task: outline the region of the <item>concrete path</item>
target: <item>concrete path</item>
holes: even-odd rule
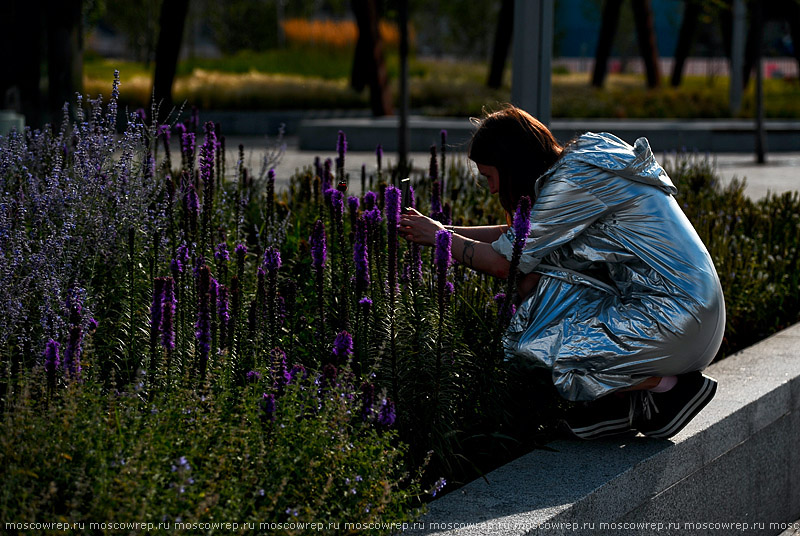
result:
[[[753,199],[760,199],[770,192],[779,194],[790,191],[800,191],[800,152],[768,152],[765,164],[757,164],[754,154],[738,153],[721,153],[708,155],[714,162],[722,180],[727,183],[736,178],[746,180],[746,194]],[[286,148],[276,169],[278,187],[285,186],[295,170],[313,165],[315,157],[319,156],[323,161],[327,158],[335,159],[337,155],[335,149],[335,138],[331,143],[331,149],[326,151],[300,150],[298,137],[285,138]],[[228,166],[236,165],[238,145],[242,144],[245,149],[245,158],[253,172],[258,172],[267,149],[275,145],[275,138],[259,137],[226,137],[227,159]],[[356,152],[348,151],[346,158],[346,171],[351,177],[351,191],[357,193],[360,189],[359,179],[361,171],[361,165],[365,163],[368,174],[374,174],[377,168],[375,152]],[[416,152],[409,155],[416,169],[427,169],[429,161],[429,153]],[[397,164],[397,154],[386,152],[383,159],[384,166]],[[461,152],[447,153],[447,159],[466,159],[465,153]],[[657,158],[663,160],[663,155],[657,152]]]

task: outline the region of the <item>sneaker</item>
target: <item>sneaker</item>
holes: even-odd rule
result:
[[[632,426],[631,401],[628,393],[622,393],[608,395],[591,402],[587,402],[570,410],[565,420],[566,427],[571,434],[580,439],[589,440],[612,436],[635,433]]]
[[[678,376],[678,382],[672,389],[663,393],[656,393],[649,391],[639,391],[633,401],[636,405],[633,426],[643,434],[649,437],[660,438],[668,438],[673,436],[685,427],[710,401],[715,395],[717,384],[715,380],[698,372],[692,372]]]

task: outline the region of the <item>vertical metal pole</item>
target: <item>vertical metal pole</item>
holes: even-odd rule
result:
[[[551,74],[554,4],[554,0],[515,0],[514,11],[512,92],[511,102],[535,116],[546,125],[551,121]]]
[[[732,8],[732,31],[729,96],[729,108],[731,116],[736,116],[740,110],[742,98],[743,70],[745,46],[746,12],[744,0],[734,0]]]
[[[753,24],[754,30],[753,37],[755,41],[756,47],[755,70],[756,68],[756,138],[755,142],[756,156],[757,163],[762,164],[766,162],[766,139],[764,127],[763,86],[762,46],[763,36],[763,4],[757,1],[754,6],[754,11]]]
[[[408,0],[399,0],[398,5],[399,10],[400,42],[399,46],[400,60],[400,83],[399,94],[400,100],[400,108],[398,134],[398,166],[399,176],[404,177],[407,173],[409,142],[408,122],[409,104],[408,59],[409,50],[408,29]]]

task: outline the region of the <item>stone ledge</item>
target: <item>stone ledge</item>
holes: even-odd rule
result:
[[[620,533],[625,534],[741,534],[745,524],[726,531],[720,523],[747,523],[748,534],[778,534],[782,531],[769,523],[784,524],[800,519],[800,486],[795,478],[800,472],[800,457],[796,453],[800,438],[800,323],[709,367],[706,373],[720,381],[716,397],[681,433],[669,440],[653,440],[642,437],[590,442],[558,441],[548,445],[552,450],[536,450],[431,503],[420,523],[424,528],[408,532],[419,534],[479,535],[576,534]],[[635,523],[663,523],[661,529],[656,525],[626,531]],[[685,523],[712,523],[695,529]]]
[[[639,137],[647,137],[654,151],[660,152],[684,149],[691,151],[726,152],[745,152],[753,150],[755,139],[755,124],[753,120],[672,120],[554,119],[549,126],[558,140],[565,142],[587,131],[605,131],[612,132],[631,144]],[[377,143],[381,143],[385,151],[397,151],[398,117],[339,117],[334,118],[305,118],[300,121],[296,131],[300,141],[300,150],[333,150],[338,130],[343,130],[347,136],[349,150],[357,151],[373,151]],[[448,130],[448,142],[455,151],[465,151],[474,127],[467,118],[444,118],[412,116],[408,120],[410,152],[426,152],[432,144],[439,145],[441,129]],[[800,151],[800,121],[788,120],[770,120],[765,123],[767,151]]]

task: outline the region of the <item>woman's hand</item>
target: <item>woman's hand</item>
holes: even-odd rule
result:
[[[401,215],[399,223],[399,234],[408,240],[422,245],[433,246],[435,243],[435,236],[437,231],[444,229],[442,224],[423,215],[413,208],[408,208],[407,212]]]

